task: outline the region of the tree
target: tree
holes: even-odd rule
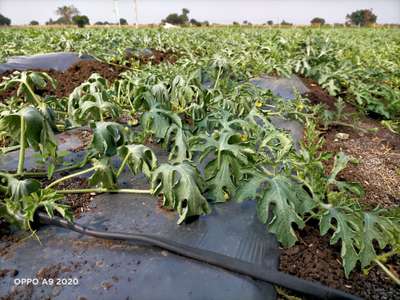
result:
[[[182,10],[182,14],[184,15],[188,15],[190,12],[187,8],[183,8]]]
[[[71,22],[67,20],[63,17],[61,17],[56,20],[54,20],[51,18],[44,24],[49,25],[55,25],[53,24],[60,25],[66,25],[71,24]]]
[[[11,25],[11,21],[10,19],[6,17],[1,14],[0,15],[0,26],[9,26]]]
[[[72,18],[72,22],[78,26],[79,28],[83,28],[85,25],[89,25],[90,24],[89,19],[87,16],[83,15],[77,15]]]
[[[363,10],[358,10],[351,13],[346,16],[346,21],[351,24],[359,26],[365,26],[367,25],[376,23],[377,19],[377,17],[373,12],[371,9],[361,9]]]
[[[128,25],[128,23],[126,19],[124,18],[120,18],[119,23],[121,25]]]
[[[318,25],[320,26],[325,24],[325,19],[318,17],[313,18],[310,22],[311,24],[312,25]]]
[[[33,20],[29,23],[31,26],[35,26],[39,25],[39,22],[35,20]]]
[[[181,20],[179,15],[175,13],[171,13],[173,14],[168,15],[166,19],[162,21],[165,23],[169,23],[175,25],[181,25]]]
[[[268,20],[267,23],[270,27],[271,26],[273,25],[273,21],[272,20]]]
[[[288,22],[284,20],[281,22],[281,25],[286,26],[292,26],[293,24]]]
[[[189,20],[188,15],[191,12],[188,9],[184,8],[182,10],[182,14],[180,16],[182,24],[184,24],[188,23]]]
[[[202,24],[201,22],[197,21],[197,20],[192,18],[190,21],[190,24],[194,26],[200,27]]]
[[[107,21],[101,22],[103,21],[96,21],[98,22],[94,23],[94,25],[102,25],[100,26],[105,25],[113,25],[113,24]]]
[[[66,23],[66,24],[70,24],[72,22],[72,18],[75,16],[79,15],[80,14],[79,10],[74,6],[72,5],[70,6],[62,6],[57,8],[56,13],[56,14],[60,16],[60,20],[59,18],[58,20],[67,22]]]
[[[188,14],[191,12],[187,9],[185,8],[182,9],[182,13],[183,14],[179,15],[176,13],[169,14],[166,18],[167,19],[162,20],[162,23],[169,23],[175,25],[184,25],[188,23],[189,21]]]

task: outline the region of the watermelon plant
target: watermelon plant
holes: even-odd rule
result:
[[[45,73],[28,71],[13,74],[2,81],[0,91],[18,89],[14,97],[7,100],[7,105],[0,105],[0,137],[10,139],[14,144],[3,152],[19,150],[19,162],[16,170],[0,173],[0,217],[29,229],[36,210],[44,210],[50,215],[58,214],[70,220],[72,216],[63,202],[63,195],[70,193],[125,193],[153,195],[162,199],[162,206],[178,212],[178,223],[210,213],[214,204],[230,201],[256,201],[258,218],[284,247],[291,247],[299,240],[295,230],[303,228],[311,219],[318,223],[321,235],[329,235],[331,244],[339,244],[344,269],[347,276],[358,266],[365,269],[375,262],[396,281],[396,276],[384,266],[386,259],[400,253],[400,224],[398,211],[381,209],[365,210],[358,203],[364,192],[360,184],[341,180],[340,175],[351,159],[343,153],[327,153],[321,150],[323,143],[316,121],[325,129],[335,125],[357,127],[343,122],[344,102],[353,103],[361,113],[375,114],[392,132],[398,132],[400,112],[399,87],[399,34],[391,30],[281,30],[252,29],[244,32],[238,28],[187,30],[166,32],[147,29],[133,32],[110,29],[78,31],[71,29],[38,32],[34,29],[2,30],[0,40],[19,41],[19,47],[0,47],[0,60],[10,55],[48,51],[74,51],[91,53],[105,61],[115,60],[132,67],[112,83],[94,73],[65,99],[41,97],[41,90],[54,85],[55,81]],[[310,106],[304,96],[298,95],[290,102],[248,83],[248,79],[263,74],[289,76],[294,73],[312,79],[333,96],[337,97],[336,111],[328,111],[318,106]],[[56,131],[88,124],[93,132],[92,142],[83,150],[86,154],[83,160],[65,168],[63,158],[57,151]],[[132,45],[170,51],[180,54],[176,64],[142,65],[124,59],[122,50]],[[274,118],[300,121],[306,128],[303,141],[298,146],[289,133],[274,126]],[[36,151],[49,168],[45,172],[25,170],[25,153],[28,147]],[[146,189],[123,188],[118,180],[126,172],[134,177],[142,173],[150,186]],[[70,179],[87,176],[89,188],[77,189],[61,189],[60,184]],[[152,148],[158,143],[168,154],[168,160],[160,163]],[[47,175],[50,181],[44,185],[34,178]],[[333,158],[333,168],[326,171],[325,162]],[[119,122],[120,116],[128,116],[131,122]]]

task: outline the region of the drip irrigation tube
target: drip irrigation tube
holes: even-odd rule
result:
[[[251,263],[210,251],[188,246],[153,235],[139,234],[117,233],[99,231],[71,222],[59,217],[51,217],[40,211],[37,215],[37,220],[40,224],[57,226],[90,236],[103,239],[137,242],[143,242],[150,245],[164,249],[176,254],[215,266],[259,280],[286,288],[317,299],[334,299],[359,300],[360,298],[342,291],[324,286],[320,284],[304,280],[294,276],[277,271],[269,270],[265,270]]]

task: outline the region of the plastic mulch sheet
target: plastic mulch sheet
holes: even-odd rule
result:
[[[83,297],[90,299],[234,299],[276,299],[275,291],[271,285],[255,281],[249,278],[172,254],[166,251],[142,245],[97,240],[58,228],[44,227],[37,232],[40,242],[33,238],[23,239],[28,235],[18,231],[12,236],[13,242],[6,245],[7,241],[0,242],[0,269],[11,269],[19,271],[15,277],[7,276],[0,281],[0,296],[15,295],[31,298],[77,299]],[[104,194],[94,197],[90,205],[90,210],[82,214],[76,222],[102,230],[128,232],[152,233],[188,245],[213,251],[241,259],[253,263],[259,268],[276,269],[278,264],[278,245],[273,235],[267,233],[264,225],[259,222],[256,215],[255,202],[251,201],[240,204],[233,202],[214,206],[211,214],[200,218],[188,224],[176,225],[177,217],[176,212],[170,212],[160,208],[157,197],[142,195],[114,194]],[[15,287],[13,280],[23,278],[40,278],[40,276],[51,276],[59,278],[74,278],[77,284],[56,286],[24,286]],[[121,176],[120,183],[122,187],[149,188],[144,176],[132,177],[128,172]],[[74,130],[59,138],[63,149],[70,149],[76,146],[80,146],[77,140],[78,131]],[[17,151],[3,156],[0,161],[0,170],[16,168]],[[166,161],[167,153],[155,145],[153,150],[161,161]],[[28,167],[39,168],[34,162],[33,153],[27,152],[27,160],[33,161]],[[81,157],[82,153],[74,153],[67,159],[71,161]]]
[[[59,53],[52,53],[36,55],[28,56],[18,56],[9,58],[4,64],[0,64],[0,74],[10,71],[17,70],[21,71],[26,70],[53,70],[62,72],[67,70],[71,66],[76,63],[82,60],[93,60],[92,56],[86,55],[79,55],[75,53],[67,52],[61,52]]]

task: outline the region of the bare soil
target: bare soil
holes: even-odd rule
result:
[[[329,235],[321,237],[315,223],[307,226],[302,230],[297,231],[300,242],[292,248],[282,250],[280,258],[280,270],[293,275],[309,280],[319,282],[325,285],[357,295],[365,299],[400,299],[400,290],[387,276],[383,271],[376,266],[371,269],[367,275],[363,275],[362,270],[356,270],[351,273],[348,279],[346,278],[341,264],[340,249],[337,245],[331,246],[329,240]],[[400,274],[400,257],[393,257],[392,260],[388,261],[387,266],[394,273]]]
[[[74,215],[74,218],[79,218],[82,213],[87,212],[91,210],[90,206],[91,200],[92,202],[94,196],[89,193],[82,194],[65,194],[64,198],[63,203],[69,206]],[[75,177],[60,183],[56,188],[59,190],[84,189],[89,187],[87,180],[88,179]],[[45,186],[51,182],[45,179],[42,183],[43,186]],[[62,176],[67,175],[67,173],[61,174]]]
[[[175,64],[178,59],[178,55],[171,51],[167,51],[165,52],[154,49],[148,49],[152,51],[152,55],[141,55],[140,57],[136,57],[131,53],[127,52],[125,56],[126,59],[129,60],[133,59],[137,60],[142,64],[146,64],[150,63],[158,65],[156,64],[166,63]]]
[[[111,82],[118,78],[120,73],[126,70],[125,68],[112,65],[97,61],[81,61],[71,66],[66,72],[60,72],[52,70],[34,70],[37,71],[44,71],[57,81],[57,86],[56,91],[49,86],[44,89],[36,92],[40,95],[55,96],[59,98],[66,97],[77,87],[84,82],[94,73],[98,73],[104,78]],[[16,94],[16,88],[0,93],[0,102],[3,102],[12,96]],[[9,75],[13,72],[8,72],[4,74],[3,73],[1,78]]]
[[[337,153],[341,151],[358,162],[349,164],[347,168],[339,174],[339,179],[354,182],[358,182],[363,185],[365,191],[365,195],[360,204],[367,208],[374,208],[378,206],[387,208],[394,207],[398,207],[400,203],[400,135],[394,133],[381,125],[379,121],[368,117],[357,112],[356,108],[346,103],[344,122],[356,125],[356,127],[364,129],[366,132],[346,126],[332,126],[326,131],[322,133],[325,140],[325,144],[322,151],[327,152]],[[313,104],[323,103],[333,110],[336,99],[330,96],[314,82],[310,80],[304,80],[311,91],[307,95]],[[333,164],[333,159],[326,164],[328,173],[331,169]],[[341,133],[348,134],[348,138],[344,139],[339,138]]]

